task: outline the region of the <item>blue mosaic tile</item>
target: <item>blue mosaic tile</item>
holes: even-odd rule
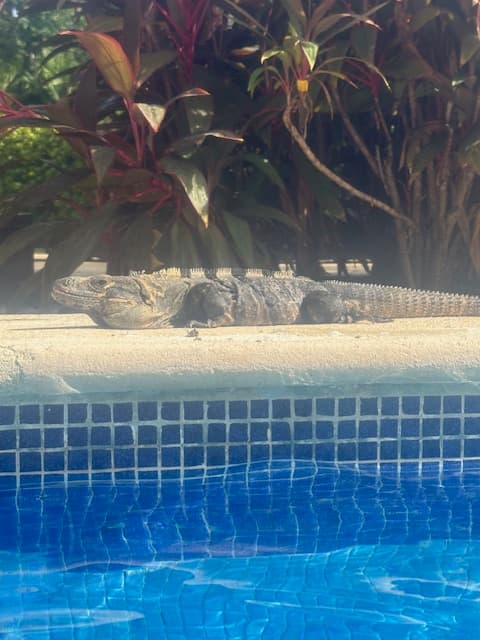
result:
[[[355,443],[351,442],[345,443],[338,443],[337,448],[337,457],[338,461],[356,461],[356,448]]]
[[[44,457],[44,468],[46,472],[59,471],[64,470],[65,466],[65,457],[63,451],[55,451],[51,452],[45,452]]]
[[[36,472],[41,471],[41,455],[39,452],[29,451],[27,452],[20,452],[20,472]]]
[[[475,457],[480,457],[480,438],[474,438],[470,439],[466,439],[464,442],[464,456],[468,458]]]
[[[386,419],[381,419],[380,424],[380,438],[396,438],[398,435],[398,421],[394,419],[384,418]]]
[[[141,445],[157,444],[157,428],[153,425],[138,425],[138,444]]]
[[[269,423],[265,422],[252,422],[250,426],[250,442],[263,442],[268,440]]]
[[[158,452],[157,448],[146,447],[142,447],[138,449],[137,457],[138,455],[138,467],[157,467],[158,463]]]
[[[469,414],[474,413],[480,413],[480,395],[468,395],[464,397],[464,402],[465,408],[464,406],[465,413]]]
[[[87,412],[88,408],[86,403],[74,403],[68,405],[67,409],[68,421],[69,424],[80,423],[85,423],[87,419]]]
[[[281,443],[283,444],[272,444],[271,452],[272,458],[277,459],[290,459],[292,454],[292,450],[291,444]]]
[[[420,419],[402,419],[401,424],[401,437],[419,437],[420,433]]]
[[[398,441],[380,441],[380,460],[393,460],[398,458]]]
[[[248,449],[246,445],[230,445],[228,449],[228,460],[229,464],[244,464],[248,462]]]
[[[43,406],[43,420],[44,424],[57,424],[55,425],[63,424],[64,420],[64,406],[57,404],[48,404]]]
[[[135,467],[134,450],[127,448],[125,449],[118,449],[114,450],[114,467],[116,468]]]
[[[291,411],[290,400],[286,399],[276,399],[272,401],[272,418],[277,419],[287,418],[291,416]]]
[[[402,440],[400,444],[400,457],[403,459],[418,459],[420,452],[419,444],[418,440],[412,440]]]
[[[112,465],[111,452],[110,450],[100,449],[93,449],[91,453],[92,459],[92,469],[94,470],[111,469]]]
[[[185,444],[203,442],[204,438],[203,433],[203,426],[200,424],[189,424],[184,426],[184,434],[183,438]]]
[[[17,435],[17,431],[13,429],[7,430],[0,430],[0,451],[3,451],[16,448]]]
[[[476,435],[480,436],[480,417],[470,418],[466,417],[464,420],[464,433],[467,435]]]
[[[181,428],[179,424],[166,424],[162,426],[160,433],[161,443],[164,445],[176,445],[180,444],[181,440]],[[189,432],[191,436],[190,430],[194,425],[186,425],[185,428],[185,432]],[[188,439],[185,440],[187,443]],[[197,427],[198,425],[194,426]]]
[[[140,421],[155,421],[158,416],[158,408],[156,402],[138,402],[137,409],[138,413],[138,417]]]
[[[318,461],[330,462],[335,460],[335,448],[333,443],[329,443],[325,442],[326,443],[317,443],[315,446],[315,459]]]
[[[207,404],[207,418],[215,420],[224,420],[226,416],[226,405],[225,401],[208,401]]]
[[[190,446],[184,448],[184,465],[187,467],[200,466],[204,464],[204,455],[205,451],[204,447],[200,446]]]
[[[359,438],[377,438],[378,434],[378,424],[376,420],[361,420],[359,423]]]
[[[165,467],[180,467],[180,447],[163,447],[160,452],[161,461],[161,465]]]
[[[399,415],[399,397],[382,397],[381,400],[381,416],[395,416]]]
[[[6,453],[0,452],[0,472],[6,473],[8,472],[15,473],[16,468],[16,457],[15,453]]]
[[[461,444],[460,440],[454,439],[450,440],[443,440],[443,456],[447,458],[460,458],[461,454]]]
[[[111,445],[111,430],[109,427],[101,426],[94,426],[91,430],[91,444],[100,446],[101,445]]]
[[[133,432],[132,427],[127,425],[123,425],[119,426],[116,426],[114,432],[114,441],[115,445],[119,446],[126,445],[130,445],[134,443]]]
[[[111,422],[111,409],[109,405],[105,404],[92,404],[92,420],[94,423]]]
[[[449,413],[456,414],[461,413],[462,409],[462,397],[457,395],[443,396],[443,413]]]
[[[63,428],[51,428],[44,431],[44,444],[45,448],[58,448],[64,446],[65,432]]]
[[[443,431],[444,435],[460,435],[461,431],[461,418],[444,418],[443,423]]]
[[[356,411],[356,398],[341,398],[338,402],[338,415],[341,417],[351,416],[355,415]]]
[[[209,423],[207,431],[207,439],[208,443],[226,443],[226,423]]]
[[[39,448],[41,444],[41,433],[40,429],[24,429],[26,428],[20,430],[19,435],[19,448]]]
[[[294,412],[296,417],[311,417],[313,414],[313,401],[310,399],[296,399],[294,402]]]
[[[337,433],[339,439],[355,438],[356,434],[356,425],[354,420],[341,420],[338,422]]]
[[[422,421],[422,434],[424,437],[435,436],[440,436],[440,418],[424,418]]]
[[[316,401],[316,414],[323,416],[334,416],[335,412],[335,403],[334,399],[328,398],[318,398]]]
[[[88,427],[75,427],[77,428],[72,428],[67,431],[67,440],[68,446],[74,447],[87,446],[88,442]]]
[[[437,439],[426,439],[428,440],[423,440],[422,445],[422,456],[425,458],[438,458],[440,455],[440,441]]]
[[[404,396],[402,399],[402,413],[409,415],[418,415],[420,411],[420,398],[417,396]]]
[[[295,421],[294,424],[294,441],[303,440],[311,440],[313,436],[313,425],[311,421]]]
[[[439,415],[441,408],[441,396],[425,396],[423,400],[423,410],[424,414],[432,414]]]
[[[40,424],[40,409],[39,405],[21,405],[19,409],[19,420],[21,424]]]
[[[360,398],[360,414],[363,416],[378,416],[378,398],[373,397],[371,398]]]
[[[1,405],[0,408],[0,425],[13,425],[15,421],[15,406],[5,406]]]
[[[207,446],[207,466],[224,466],[226,463],[225,451],[225,447],[215,446]]]
[[[203,402],[199,401],[186,401],[183,403],[184,415],[184,420],[202,420],[204,416],[204,406]],[[163,403],[166,404],[176,404],[174,403]],[[163,416],[163,406],[162,408],[162,418]]]
[[[117,423],[124,422],[131,422],[133,418],[133,407],[132,403],[128,402],[129,403],[114,403],[113,408],[113,422]]]
[[[291,439],[291,435],[290,426],[288,422],[280,422],[276,421],[272,422],[271,429],[271,435],[272,441],[285,441]]]
[[[298,459],[309,460],[313,460],[314,452],[314,448],[312,444],[300,443],[295,442],[293,451],[294,457]]]
[[[84,450],[72,450],[68,452],[67,456],[68,464],[68,468],[70,471],[77,470],[88,470],[88,454],[87,450],[83,449]]]
[[[248,423],[231,423],[229,427],[229,442],[247,442],[248,438]]]
[[[229,407],[229,417],[232,419],[246,419],[248,416],[248,405],[246,401],[231,401],[228,403]]]
[[[251,400],[250,405],[251,419],[265,418],[269,417],[269,400]]]
[[[315,432],[317,439],[329,439],[333,438],[334,432],[334,427],[333,422],[329,421],[316,421]]]
[[[253,444],[250,448],[250,454],[252,462],[264,460],[269,458],[269,448],[267,445]]]
[[[359,442],[358,447],[358,456],[359,460],[364,461],[375,461],[377,458],[377,442]]]

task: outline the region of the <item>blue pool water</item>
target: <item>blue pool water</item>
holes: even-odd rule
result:
[[[0,639],[5,640],[125,640],[236,639],[375,640],[472,639],[480,637],[480,470],[440,472],[436,465],[422,473],[357,472],[349,468],[280,462],[232,468],[221,473],[159,483],[81,484],[28,487],[0,493]]]

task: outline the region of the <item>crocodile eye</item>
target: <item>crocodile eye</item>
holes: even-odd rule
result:
[[[109,284],[110,280],[106,277],[94,277],[91,279],[91,283],[94,289],[103,289]]]

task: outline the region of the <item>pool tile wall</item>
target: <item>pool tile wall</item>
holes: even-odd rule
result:
[[[109,400],[96,401],[77,399],[67,402],[55,401],[43,404],[4,404],[0,406],[0,479],[18,482],[23,478],[38,479],[65,477],[161,478],[173,477],[234,464],[244,464],[273,459],[291,459],[354,464],[397,465],[448,460],[467,461],[480,460],[480,395],[410,395],[396,396],[290,397],[285,393],[276,397],[233,399],[158,401],[151,398],[139,401]]]

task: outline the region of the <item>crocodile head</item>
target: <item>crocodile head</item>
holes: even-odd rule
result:
[[[52,291],[52,296],[56,301],[73,309],[85,312],[98,324],[112,328],[133,329],[168,326],[175,315],[179,312],[187,287],[181,280],[171,283],[167,281],[153,285],[147,276],[115,276],[103,275],[87,277],[67,277],[55,281]]]

